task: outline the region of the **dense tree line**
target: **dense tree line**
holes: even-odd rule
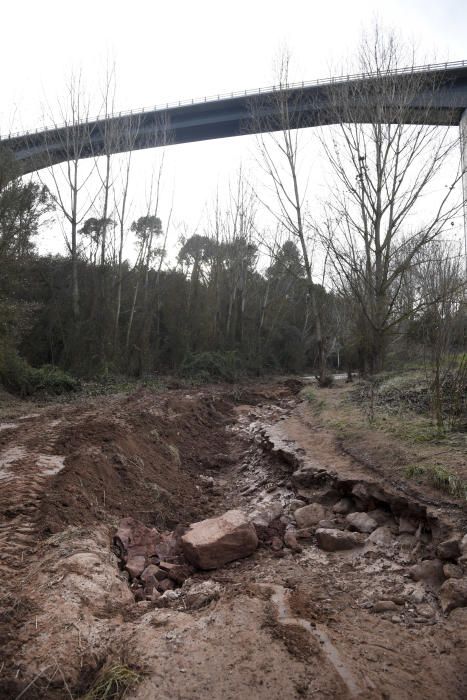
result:
[[[175,251],[167,246],[170,212],[161,215],[159,197],[162,167],[152,176],[146,210],[129,220],[128,197],[132,161],[131,150],[139,128],[137,118],[129,134],[108,130],[104,156],[84,160],[77,129],[84,119],[80,84],[70,84],[70,115],[63,145],[69,157],[67,164],[50,168],[48,181],[20,179],[10,154],[0,151],[0,376],[11,376],[23,359],[33,367],[54,366],[87,378],[119,374],[142,377],[155,373],[180,373],[231,378],[242,372],[314,372],[323,385],[333,368],[373,373],[407,357],[429,358],[439,392],[442,358],[464,351],[465,283],[459,251],[444,240],[462,205],[459,193],[460,169],[437,197],[428,190],[457,145],[451,129],[411,124],[406,112],[420,91],[436,93],[437,85],[409,73],[396,103],[390,102],[399,89],[391,77],[401,61],[401,52],[394,38],[375,34],[374,42],[364,42],[359,56],[361,72],[387,76],[377,91],[365,82],[330,95],[329,110],[336,109],[335,128],[321,135],[322,150],[335,181],[321,209],[306,190],[300,168],[303,157],[296,123],[292,129],[290,115],[300,96],[289,99],[288,58],[282,62],[278,83],[282,89],[274,95],[274,134],[258,137],[258,155],[273,195],[264,200],[240,171],[223,209],[218,202],[203,233],[186,233]],[[64,227],[67,255],[40,256],[35,245],[41,223],[58,212]],[[368,99],[374,106],[374,123],[359,124],[358,105]],[[130,235],[134,242],[134,256],[125,260],[124,241]],[[129,151],[113,169],[112,153],[115,149]],[[106,114],[112,102],[111,84],[106,85]],[[170,142],[170,134],[161,126],[161,146]],[[273,224],[265,228],[262,222],[266,212]]]

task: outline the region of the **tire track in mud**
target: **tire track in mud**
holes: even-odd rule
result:
[[[19,423],[11,424],[2,431],[3,442],[7,444],[0,451],[0,528],[0,572],[7,582],[11,576],[16,577],[24,568],[36,548],[40,531],[38,519],[40,504],[51,478],[65,467],[65,457],[54,453],[55,437],[53,432],[59,421],[52,421],[46,429],[37,423],[28,426],[27,421],[31,417],[26,416],[18,419]]]

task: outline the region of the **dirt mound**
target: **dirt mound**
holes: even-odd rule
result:
[[[65,456],[65,468],[56,475],[48,499],[41,504],[42,532],[47,535],[58,532],[68,525],[85,525],[95,522],[108,521],[109,517],[131,515],[148,524],[171,527],[180,522],[189,521],[205,513],[196,482],[197,475],[225,448],[224,426],[231,407],[220,395],[191,395],[184,392],[163,396],[144,391],[128,397],[109,397],[106,407],[97,410],[73,411],[62,424],[57,427],[53,450]]]

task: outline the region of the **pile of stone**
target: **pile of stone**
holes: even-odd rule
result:
[[[122,520],[114,537],[114,547],[120,559],[121,568],[128,581],[137,601],[148,600],[156,601],[168,592],[181,587],[193,574],[197,570],[211,570],[222,566],[234,560],[248,556],[254,552],[258,545],[258,538],[254,527],[244,513],[239,510],[232,510],[216,518],[212,518],[193,524],[188,528],[178,527],[172,532],[161,533],[155,528],[148,528],[142,523],[130,517]]]

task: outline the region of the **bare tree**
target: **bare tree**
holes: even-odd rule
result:
[[[90,135],[87,123],[89,115],[89,103],[83,92],[81,75],[72,74],[67,87],[67,101],[59,105],[62,126],[55,128],[53,137],[54,141],[49,144],[48,155],[50,164],[49,171],[52,185],[49,189],[55,205],[70,226],[65,232],[65,238],[72,262],[72,308],[74,320],[78,320],[80,316],[80,301],[78,271],[79,253],[78,236],[80,224],[85,220],[95,201],[95,197],[90,199],[85,188],[95,169],[95,162],[91,161],[84,175],[81,174],[80,165],[82,158],[90,155]],[[57,149],[67,155],[65,164],[55,165],[54,155]],[[83,205],[79,196],[84,192],[85,196]]]
[[[290,91],[289,74],[290,55],[285,51],[280,58],[277,82],[277,89],[273,95],[267,98],[267,104],[261,105],[259,109],[252,107],[255,129],[268,133],[257,136],[259,160],[272,186],[274,200],[272,204],[263,202],[289,236],[297,240],[302,254],[308,289],[307,300],[307,319],[311,320],[304,329],[305,343],[312,332],[316,343],[318,376],[319,384],[325,384],[327,372],[326,365],[326,349],[322,329],[322,314],[319,306],[313,271],[311,252],[314,236],[314,229],[309,224],[309,219],[305,213],[306,184],[300,179],[299,170],[300,144],[299,140],[300,118],[300,102],[304,96],[298,91]],[[271,117],[259,116],[263,114],[269,112]]]
[[[338,125],[322,131],[321,140],[334,176],[328,201],[324,235],[341,289],[357,302],[364,327],[366,370],[372,372],[382,370],[389,336],[412,309],[403,308],[398,302],[404,279],[416,255],[445,231],[459,211],[461,202],[458,193],[459,169],[451,176],[447,188],[439,176],[443,167],[449,175],[450,156],[458,139],[449,128],[432,125],[429,111],[440,81],[410,67],[401,75],[396,72],[404,65],[414,66],[413,53],[408,53],[393,34],[384,35],[377,26],[372,36],[363,37],[358,56],[358,69],[367,79],[337,85],[330,93],[330,120]],[[412,117],[414,104],[418,106],[417,118]]]

